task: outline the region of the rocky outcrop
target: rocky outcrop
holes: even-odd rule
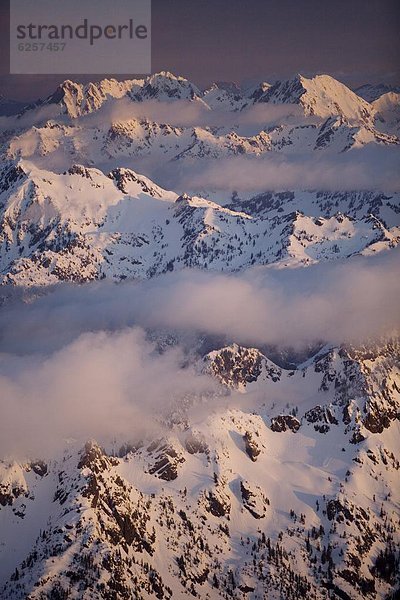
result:
[[[247,348],[233,343],[232,345],[210,353],[203,358],[205,365],[204,370],[217,378],[224,385],[235,388],[244,387],[249,384],[257,381],[261,376],[265,379],[270,379],[275,382],[279,381],[281,374],[281,369],[269,360],[256,348]]]
[[[283,432],[289,430],[293,432],[297,432],[300,427],[300,422],[297,418],[292,415],[279,415],[276,417],[271,418],[271,430],[275,432]]]
[[[246,431],[243,437],[244,442],[245,446],[245,450],[247,454],[254,463],[260,454],[261,450],[259,445],[254,435],[250,431]]]
[[[267,507],[271,504],[269,500],[265,495],[259,486],[252,484],[246,480],[242,480],[240,483],[240,488],[243,505],[252,515],[255,519],[260,519],[266,516]]]
[[[321,433],[325,433],[329,431],[331,424],[338,425],[338,421],[335,415],[333,407],[317,405],[313,408],[305,413],[304,418],[306,421],[313,424],[315,430]]]
[[[157,476],[157,477],[166,481],[170,481],[176,479],[178,475],[178,467],[185,462],[185,458],[179,448],[164,440],[160,440],[151,444],[146,450],[151,458],[151,463],[149,463],[149,473]]]
[[[226,493],[221,486],[217,486],[217,487],[205,493],[205,502],[206,510],[213,515],[217,517],[228,517],[231,509],[231,503],[229,497]]]

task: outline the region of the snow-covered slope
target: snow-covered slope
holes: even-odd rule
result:
[[[311,79],[299,75],[290,80],[275,83],[261,96],[256,101],[261,102],[300,104],[305,114],[325,118],[338,115],[352,121],[367,123],[371,121],[374,112],[370,104],[358,96],[343,84],[328,75],[319,75]]]
[[[339,153],[373,144],[391,146],[399,145],[399,140],[397,136],[390,133],[384,133],[371,124],[355,124],[341,116],[332,116],[317,125],[313,123],[300,125],[286,124],[275,126],[267,129],[268,138],[270,143],[270,148],[276,151],[284,153],[299,153],[300,147],[303,154],[310,153],[316,150]],[[390,124],[384,131],[392,131]]]
[[[304,365],[289,372],[276,366],[256,349],[231,346],[208,354],[203,361],[225,388],[226,408],[210,409],[210,415],[192,423],[190,406],[182,414],[183,429],[178,421],[158,440],[127,440],[118,451],[104,450],[94,440],[81,449],[70,445],[62,456],[50,462],[2,462],[0,474],[0,566],[1,596],[12,600],[21,598],[188,598],[264,598],[367,599],[386,598],[399,585],[398,556],[398,458],[399,346],[394,339],[371,353],[356,349],[326,348]],[[229,408],[229,396],[239,387],[252,409]],[[255,403],[257,392],[267,399],[262,405]]]
[[[248,103],[248,98],[244,95],[240,89],[233,84],[229,85],[221,83],[216,83],[204,91],[203,100],[213,110],[238,111],[244,108]]]
[[[262,131],[257,135],[249,137],[240,136],[233,131],[227,134],[221,134],[217,131],[201,127],[176,127],[166,124],[161,124],[145,119],[131,119],[127,121],[116,121],[110,126],[89,128],[80,126],[66,126],[50,121],[42,127],[35,127],[12,139],[6,152],[9,157],[21,156],[25,158],[31,158],[40,164],[51,168],[53,164],[61,164],[66,168],[75,162],[83,163],[88,166],[99,162],[132,160],[140,158],[158,159],[161,164],[167,164],[177,160],[181,161],[206,158],[218,158],[241,155],[259,155],[272,149],[269,135]]]
[[[190,266],[220,271],[235,271],[257,264],[305,265],[320,261],[346,257],[359,253],[376,252],[395,246],[399,240],[398,197],[375,194],[341,194],[303,193],[264,194],[245,202],[237,201],[224,207],[205,199],[166,192],[146,178],[126,169],[116,169],[106,176],[99,170],[75,166],[61,176],[38,168],[22,161],[16,165],[12,163],[3,170],[1,179],[0,212],[1,233],[0,237],[2,282],[23,285],[42,285],[66,280],[80,282],[106,278],[116,281],[132,278],[145,278]]]
[[[354,125],[342,117],[332,117],[319,123],[275,125],[250,136],[242,135],[231,129],[227,134],[217,128],[188,126],[178,127],[145,119],[116,120],[110,125],[92,127],[81,124],[66,125],[51,119],[41,126],[35,126],[9,139],[4,147],[6,157],[11,158],[21,157],[31,159],[39,166],[52,170],[67,169],[76,163],[88,166],[99,164],[107,165],[132,164],[139,159],[150,159],[171,170],[176,168],[175,161],[192,165],[194,160],[226,158],[241,156],[260,157],[275,153],[312,155],[314,151],[335,154],[369,145],[390,146],[394,147],[400,144],[398,136],[379,131],[370,124]]]
[[[0,116],[9,116],[18,114],[21,110],[24,107],[25,103],[13,100],[9,100],[0,94]]]
[[[372,103],[376,113],[376,120],[378,124],[378,128],[386,132],[400,132],[400,93],[390,92],[384,94]]]

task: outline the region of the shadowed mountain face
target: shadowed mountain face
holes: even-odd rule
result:
[[[22,110],[25,105],[25,103],[20,102],[12,100],[8,100],[0,95],[0,116],[9,116],[16,115]]]
[[[85,86],[66,80],[47,100],[1,121],[0,216],[0,358],[0,598],[16,599],[230,598],[384,600],[399,590],[399,459],[400,376],[397,256],[400,237],[400,197],[393,166],[398,156],[398,94],[385,88],[352,91],[329,76],[302,77],[243,90],[222,81],[203,91],[185,79],[163,72],[142,80],[105,80]]]

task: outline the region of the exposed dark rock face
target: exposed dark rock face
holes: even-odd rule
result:
[[[23,472],[30,469],[26,466],[23,468],[15,463],[9,463],[5,471],[3,480],[0,479],[0,507],[12,506],[18,498],[29,496],[28,489],[24,475],[26,474]]]
[[[263,493],[259,486],[255,486],[251,484],[247,481],[240,481],[240,489],[244,507],[257,519],[265,517],[267,507],[270,503],[267,497]]]
[[[292,415],[279,415],[276,417],[271,418],[271,430],[275,432],[283,432],[289,430],[296,432],[300,427],[300,422],[297,418]]]
[[[11,506],[16,498],[25,493],[25,489],[21,487],[11,487],[7,490],[0,488],[0,505],[5,506],[9,505]]]
[[[246,452],[253,462],[255,462],[260,454],[261,450],[256,440],[252,434],[248,431],[247,430],[243,437],[245,445],[245,448]]]
[[[29,466],[35,473],[41,477],[45,476],[48,472],[48,465],[43,461],[34,461],[29,464]]]
[[[255,355],[248,349],[239,347],[233,350],[226,348],[219,352],[210,366],[212,371],[222,382],[236,387],[241,384],[250,383],[257,380],[262,371],[262,365],[261,354]]]
[[[231,505],[229,499],[224,492],[217,488],[214,490],[209,491],[206,495],[206,509],[213,515],[217,517],[224,517],[229,515],[231,509]]]
[[[331,424],[337,425],[338,421],[331,407],[322,407],[318,405],[310,410],[306,412],[304,416],[305,420],[309,422],[314,424],[314,429],[322,433],[326,433],[330,428]]]
[[[153,460],[151,465],[149,467],[149,473],[157,476],[157,477],[166,481],[170,481],[176,479],[178,475],[178,467],[185,462],[185,458],[181,452],[163,440],[161,440],[149,446],[148,451]]]
[[[332,520],[339,515],[339,520],[344,518],[352,522],[354,518],[351,512],[347,507],[343,505],[337,500],[330,500],[327,504],[327,516],[329,520]]]
[[[366,348],[353,348],[349,346],[340,348],[334,357],[335,352],[330,351],[315,362],[315,371],[323,374],[321,386],[322,391],[334,390],[335,397],[334,404],[342,407],[341,419],[353,433],[353,442],[357,443],[365,438],[362,428],[372,433],[381,433],[384,429],[389,427],[391,422],[397,419],[400,413],[400,406],[396,379],[393,374],[393,369],[400,359],[400,347],[397,339],[392,339],[376,345],[371,344]],[[318,428],[326,429],[339,420],[339,413],[330,406],[313,409],[306,419],[315,423]]]
[[[117,188],[124,194],[128,194],[128,188],[127,183],[132,182],[138,184],[144,193],[148,194],[153,197],[160,197],[160,192],[156,188],[156,186],[151,186],[147,180],[143,177],[141,177],[134,172],[129,169],[118,168],[111,171],[108,175],[109,178],[115,181]]]
[[[78,465],[78,469],[89,468],[92,472],[96,473],[100,473],[106,470],[109,466],[113,464],[117,464],[117,460],[111,457],[108,457],[105,453],[96,442],[90,441],[85,444],[84,450],[81,455]]]
[[[285,103],[285,102],[298,103],[301,97],[306,91],[306,90],[303,86],[300,75],[288,81],[278,81],[268,89],[264,95],[259,101],[267,102],[276,97],[278,97],[280,102]]]
[[[0,193],[4,192],[10,189],[17,183],[27,178],[27,175],[20,165],[15,165],[11,163],[11,164],[5,166],[0,179]]]
[[[390,411],[381,412],[378,405],[373,402],[369,402],[369,414],[364,418],[363,423],[366,429],[367,429],[372,433],[381,433],[384,429],[389,427],[392,419],[397,417],[397,415]]]

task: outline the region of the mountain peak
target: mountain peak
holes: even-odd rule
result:
[[[164,70],[161,71],[153,74],[148,78],[148,82],[152,82],[162,78],[164,78],[176,81],[188,81],[187,79],[181,76],[177,76],[172,73],[172,72]]]
[[[153,99],[155,100],[168,101],[176,99],[187,100],[201,99],[202,95],[201,91],[192,83],[183,77],[178,77],[167,71],[162,71],[147,78],[144,82],[143,86],[132,96],[134,100],[140,101]]]
[[[311,79],[299,74],[288,80],[276,82],[258,101],[263,102],[270,102],[274,104],[300,104],[303,108],[305,115],[326,118],[337,115],[344,117],[350,121],[372,122],[374,110],[370,104],[358,96],[346,86],[329,75],[325,74],[317,75]]]
[[[118,99],[129,93],[131,93],[143,85],[144,80],[129,80],[119,81],[112,78],[110,79],[104,79],[98,82],[90,82],[85,85],[73,81],[68,79],[61,83],[53,94],[46,99],[44,104],[60,104],[66,113],[72,118],[76,118],[83,115],[97,110],[110,98]]]

